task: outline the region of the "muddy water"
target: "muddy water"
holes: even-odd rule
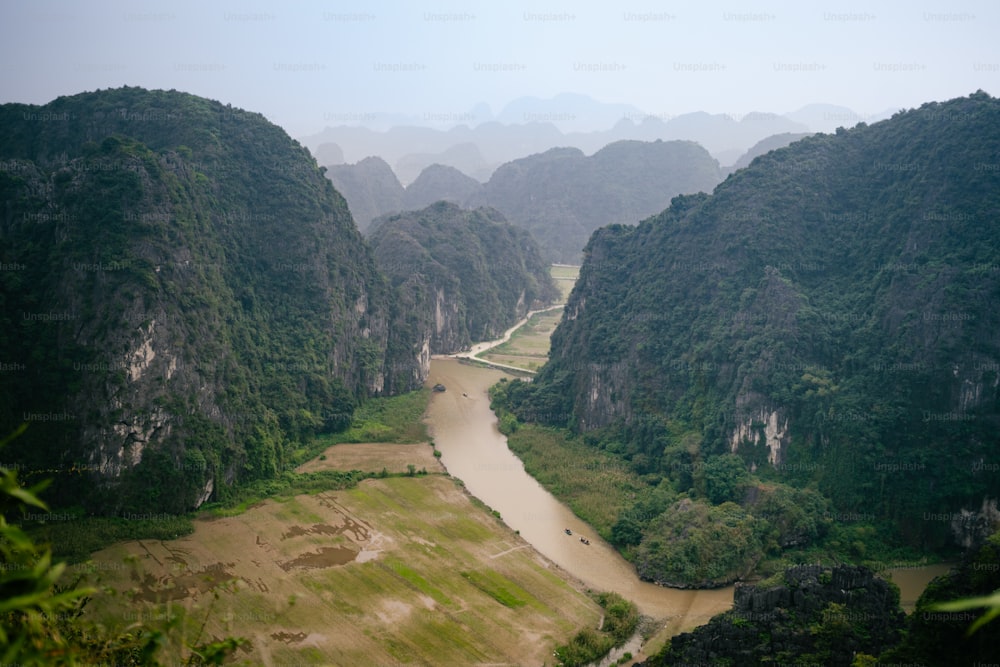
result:
[[[544,555],[590,587],[600,590],[612,590],[635,602],[643,613],[658,619],[668,620],[667,631],[671,634],[703,624],[712,616],[732,607],[733,587],[704,591],[684,591],[660,587],[639,580],[632,566],[526,472],[520,460],[508,449],[505,438],[497,429],[497,419],[490,409],[487,389],[505,375],[501,371],[464,364],[455,359],[433,359],[427,385],[443,384],[447,391],[434,394],[428,409],[427,420],[444,464],[450,474],[462,480],[470,492],[500,514],[505,522]],[[580,542],[581,535],[590,540],[589,546]],[[564,534],[567,527],[573,532],[572,536]]]
[[[916,602],[919,597],[933,578],[947,574],[951,568],[951,564],[937,564],[933,565],[923,565],[916,567],[889,568],[880,572],[881,576],[894,582],[900,588],[900,605],[906,613],[910,613],[914,610]]]

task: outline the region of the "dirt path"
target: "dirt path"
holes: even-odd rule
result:
[[[536,371],[479,358],[480,355],[509,341],[514,332],[526,325],[530,318],[537,314],[563,308],[565,304],[559,304],[542,309],[530,311],[520,320],[506,331],[501,338],[491,341],[487,341],[474,344],[470,350],[450,355],[435,355],[434,358],[454,358],[469,359],[496,368],[534,375]]]

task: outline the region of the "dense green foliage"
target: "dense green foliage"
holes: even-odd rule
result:
[[[810,137],[758,158],[706,195],[676,197],[669,209],[635,227],[609,225],[592,236],[578,282],[552,340],[551,358],[532,383],[510,382],[500,402],[522,421],[568,427],[654,482],[662,478],[694,500],[738,502],[768,524],[763,543],[781,548],[801,546],[828,533],[841,553],[859,561],[872,557],[871,544],[900,545],[931,551],[983,539],[995,517],[986,498],[996,498],[1000,393],[1000,255],[1000,164],[1000,102],[981,92],[969,97],[901,113],[882,123]],[[634,525],[649,539],[655,516]],[[734,453],[753,476],[743,477],[732,465]]]
[[[685,499],[671,506],[648,525],[645,536],[638,548],[635,560],[637,571],[641,577],[669,585],[705,588],[726,584],[749,573],[763,554],[761,541],[764,525],[734,503],[728,502],[715,506]]]
[[[299,462],[303,462],[331,445],[342,443],[386,442],[399,444],[423,442],[429,439],[426,424],[422,421],[431,393],[430,389],[424,388],[419,390],[393,396],[378,397],[361,404],[354,413],[351,426],[342,431],[317,437],[310,444],[309,451],[296,458]]]
[[[401,333],[406,339],[418,341],[412,356],[417,356],[425,343],[431,353],[452,353],[468,348],[471,343],[495,338],[520,318],[533,306],[547,305],[558,298],[559,292],[529,232],[511,225],[493,209],[462,210],[457,205],[441,201],[421,210],[384,217],[373,222],[369,235],[379,269],[387,276],[399,295],[397,324],[406,330]]]
[[[28,479],[53,477],[55,504],[71,502],[102,513],[184,512],[210,497],[222,500],[242,481],[272,478],[291,465],[290,453],[312,436],[346,428],[356,405],[368,396],[420,386],[423,370],[409,352],[413,342],[391,338],[391,289],[376,268],[372,254],[352,223],[345,204],[304,148],[261,116],[179,92],[124,88],[60,98],[42,107],[13,104],[1,106],[0,198],[7,206],[0,228],[0,277],[0,428],[10,429],[25,420],[31,426],[7,454]]]
[[[555,651],[558,665],[565,667],[580,667],[597,661],[614,648],[623,644],[632,636],[639,624],[639,614],[636,605],[614,592],[604,592],[591,595],[604,610],[603,624],[599,630],[587,628],[578,632],[567,645],[558,647]]]

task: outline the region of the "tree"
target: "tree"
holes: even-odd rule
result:
[[[749,474],[742,460],[734,454],[727,454],[709,459],[704,466],[705,493],[710,502],[716,505],[726,502],[740,502],[749,481]]]

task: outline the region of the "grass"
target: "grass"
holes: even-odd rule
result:
[[[292,459],[294,465],[298,465],[321,454],[328,446],[344,443],[366,443],[370,442],[404,444],[421,442],[429,439],[427,428],[422,419],[431,395],[429,389],[423,388],[418,390],[395,396],[369,399],[356,410],[349,428],[341,432],[319,436],[293,454]]]
[[[528,605],[530,594],[513,582],[496,572],[488,570],[462,572],[462,576],[474,586],[505,606],[514,609]]]
[[[614,648],[623,644],[632,636],[639,624],[640,617],[636,605],[626,600],[615,592],[594,594],[594,598],[606,612],[601,630],[586,628],[577,633],[569,643],[556,649],[555,653],[563,667],[573,667],[586,665],[594,662],[606,655]]]
[[[168,542],[120,543],[93,556],[97,563],[121,563],[130,557],[137,566],[93,568],[102,575],[99,583],[119,593],[94,599],[86,612],[110,627],[125,625],[132,616],[163,614],[164,599],[129,598],[140,582],[148,582],[173,600],[168,609],[180,616],[179,630],[190,636],[243,636],[251,640],[251,648],[237,654],[236,664],[261,664],[265,654],[273,664],[470,664],[485,663],[540,664],[551,660],[553,649],[570,641],[580,628],[597,626],[602,611],[596,603],[545,566],[531,549],[509,550],[522,541],[448,477],[438,475],[365,480],[355,488],[261,504],[236,517],[194,521],[194,534]],[[338,565],[287,568],[287,563],[332,545],[364,550],[370,556]],[[191,585],[206,571],[236,583],[215,590]],[[364,527],[362,538],[351,531]]]
[[[509,340],[479,356],[485,359],[535,371],[547,361],[550,345],[550,336],[561,319],[562,309],[535,314],[521,327],[514,332]]]
[[[623,510],[631,506],[630,498],[638,491],[648,486],[621,459],[571,438],[559,429],[532,424],[520,424],[515,432],[508,436],[508,446],[524,463],[526,471],[554,495],[568,505],[578,516],[589,524],[606,540],[610,539],[611,527]]]

